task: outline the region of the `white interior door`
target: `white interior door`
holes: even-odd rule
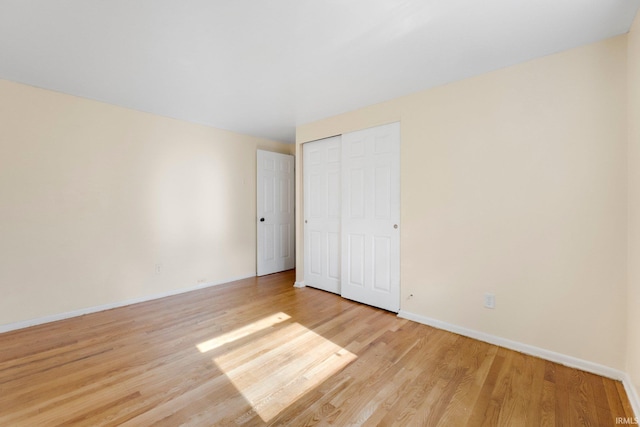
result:
[[[341,182],[340,178],[341,170],[341,137],[338,136],[304,144],[303,149],[304,214],[305,220],[304,228],[305,256],[304,280],[305,285],[340,294],[340,280],[341,232],[340,228],[341,206]]]
[[[400,297],[400,249],[399,245],[400,193],[400,129],[399,122],[342,135],[342,270],[341,293],[343,297],[395,312],[399,311]]]
[[[258,150],[257,157],[257,275],[260,276],[295,268],[294,201],[294,156]]]

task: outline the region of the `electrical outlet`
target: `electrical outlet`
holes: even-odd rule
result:
[[[155,266],[155,270],[156,274],[160,274],[162,271],[162,264],[158,263],[156,263]]]
[[[484,307],[487,308],[491,309],[495,309],[495,295],[492,293],[485,293],[484,296]]]

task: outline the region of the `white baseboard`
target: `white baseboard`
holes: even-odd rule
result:
[[[606,366],[541,348],[518,342],[482,332],[469,329],[438,320],[401,310],[398,314],[399,317],[403,318],[468,337],[530,355],[534,356],[560,364],[624,382],[628,376],[625,372]]]
[[[294,287],[298,288],[302,288],[306,287],[306,285],[304,281],[297,281],[294,283]]]
[[[570,367],[578,369],[612,379],[621,381],[624,387],[631,405],[636,417],[640,417],[640,400],[638,392],[631,379],[628,373],[606,366],[570,356],[522,343],[510,340],[500,337],[451,324],[446,322],[401,310],[398,314],[399,317],[418,322],[435,328],[444,330],[516,351],[534,356]]]
[[[640,417],[640,399],[639,394],[629,374],[625,372],[606,366],[570,356],[489,334],[455,325],[402,310],[398,313],[398,317],[418,322],[435,328],[444,330],[516,351],[534,356],[570,367],[596,374],[605,377],[621,381],[624,387],[631,405],[636,417]]]
[[[638,391],[634,385],[632,380],[629,374],[625,374],[625,377],[622,382],[623,384],[631,405],[636,417],[640,417],[640,399]]]
[[[198,284],[197,286],[160,293],[102,305],[75,310],[71,311],[18,322],[0,325],[0,333],[2,333],[34,326],[89,314],[125,306],[153,300],[163,298],[223,284],[256,276],[253,274],[244,276],[226,279],[222,281],[210,282]]]

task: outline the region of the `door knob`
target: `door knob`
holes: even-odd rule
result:
[[[264,222],[265,220],[265,218],[260,218],[260,222]]]
[[[393,229],[396,229],[398,228],[398,225],[396,224],[395,223],[393,227],[395,228]]]

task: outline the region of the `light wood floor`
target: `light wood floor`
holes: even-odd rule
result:
[[[248,279],[225,285],[0,335],[0,426],[109,425],[147,426],[210,425],[322,425],[513,426],[572,425],[614,426],[616,417],[633,417],[621,383],[402,319],[392,314],[309,288],[295,289],[293,271],[255,279]]]

